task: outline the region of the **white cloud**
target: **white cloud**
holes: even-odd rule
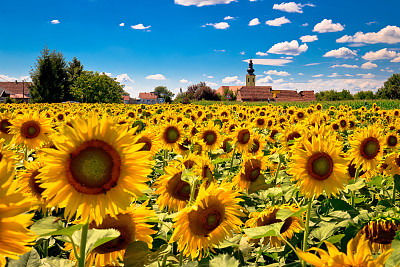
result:
[[[101,73],[105,75],[106,75],[110,77],[111,77],[112,73],[104,72]]]
[[[397,57],[391,60],[390,62],[395,62],[396,63],[400,62],[400,56],[398,57]]]
[[[303,73],[298,73],[298,75],[303,76],[305,74]]]
[[[228,4],[232,2],[236,2],[236,0],[175,0],[175,4],[186,6],[189,6],[194,5],[198,7],[214,5],[221,4]]]
[[[300,40],[304,43],[309,42],[313,42],[317,40],[318,40],[318,39],[317,35],[307,35],[300,37]]]
[[[253,64],[258,65],[276,66],[283,66],[288,63],[292,62],[292,60],[284,59],[252,59],[253,63]],[[249,62],[249,60],[243,60],[243,62]]]
[[[324,20],[314,26],[313,32],[325,33],[328,32],[334,32],[343,31],[344,29],[344,27],[339,23],[332,23],[332,20],[324,19]]]
[[[329,51],[322,57],[328,57],[345,58],[352,58],[357,55],[356,51],[351,50],[345,47],[341,47],[341,48],[334,50]]]
[[[214,87],[218,85],[217,83],[207,81],[205,82],[207,86],[212,87]]]
[[[393,70],[388,67],[384,69],[379,70],[383,72],[389,72],[393,73],[395,71]]]
[[[295,55],[293,56],[298,55],[303,52],[305,52],[309,49],[308,48],[307,44],[303,44],[299,46],[297,40],[292,40],[294,41],[288,42],[287,41],[280,43],[278,43],[273,46],[267,51],[269,53],[276,54]]]
[[[312,77],[317,78],[317,77],[321,77],[325,74],[318,74],[316,75],[312,75]]]
[[[259,25],[260,23],[259,19],[257,18],[255,18],[251,20],[248,25],[251,26]]]
[[[377,64],[371,63],[372,62],[367,62],[361,65],[362,70],[363,69],[370,69],[378,67]]]
[[[245,55],[245,51],[241,51],[240,53],[241,55]]]
[[[214,50],[214,52],[225,52],[227,51],[223,49],[221,50]]]
[[[266,85],[274,82],[273,81],[273,80],[271,76],[267,76],[265,77],[264,77],[260,79],[257,80],[257,84],[262,85]]]
[[[357,74],[357,76],[362,76],[363,79],[371,79],[375,77],[375,75],[370,73],[366,74]]]
[[[216,29],[226,29],[230,27],[230,25],[226,22],[220,22],[218,23],[208,23],[202,26],[202,27],[211,26],[215,28]]]
[[[304,26],[303,27],[310,25],[307,23],[305,23],[300,26]]]
[[[215,78],[214,77],[210,75],[211,76],[207,76],[207,78],[211,79]]]
[[[386,48],[384,48],[375,52],[371,51],[366,53],[362,58],[365,60],[371,61],[383,59],[392,59],[398,56],[399,56],[395,51],[391,51]]]
[[[120,23],[119,26],[121,27],[125,26],[125,23]]]
[[[227,16],[223,19],[226,20],[234,20],[235,18],[236,17]]]
[[[264,71],[265,74],[268,75],[286,76],[290,76],[290,74],[289,73],[285,71],[270,70],[268,71]]]
[[[225,77],[222,81],[223,84],[231,84],[236,83],[234,84],[241,85],[245,83],[241,81],[240,81],[238,76],[232,76],[234,77],[227,76],[229,77]]]
[[[337,43],[353,42],[354,43],[365,43],[370,44],[383,43],[392,44],[399,43],[400,41],[400,28],[396,26],[388,26],[378,31],[380,32],[368,32],[370,33],[357,32],[354,36],[350,36],[346,35],[336,40]]]
[[[310,63],[303,65],[304,66],[312,66],[319,65],[322,63]]]
[[[31,76],[21,76],[20,78],[12,77],[6,75],[0,74],[0,82],[5,81],[11,82],[15,82],[17,80],[21,82],[24,80],[26,81],[24,82],[30,82],[32,81],[30,77]]]
[[[347,68],[359,68],[359,66],[355,65],[343,64],[341,65],[332,65],[331,68],[336,68],[340,67]]]
[[[287,2],[289,3],[274,4],[273,9],[291,13],[303,13],[302,9],[304,6],[308,6],[315,7],[315,5],[311,4],[303,4],[305,5],[294,3],[296,2]]]
[[[378,24],[378,22],[376,21],[370,21],[372,22],[367,22],[366,25],[370,25],[369,26],[373,24]]]
[[[53,20],[52,19],[51,24],[59,24],[60,23],[59,20]]]
[[[141,24],[133,25],[132,24],[131,28],[137,30],[143,30],[148,29],[152,26],[148,25],[150,26],[144,26],[144,25],[140,23]]]
[[[188,83],[188,80],[184,79],[182,79],[181,78],[180,83]]]
[[[330,75],[327,76],[331,78],[338,77],[342,76],[337,73],[333,73]]]
[[[268,53],[262,52],[261,53],[260,51],[256,53],[256,55],[261,56],[268,56]]]
[[[165,76],[161,74],[153,74],[155,75],[150,75],[146,77],[146,79],[155,80],[166,80]]]
[[[126,74],[121,74],[117,76],[116,77],[116,81],[121,82],[119,83],[124,83],[129,82],[134,83],[134,81]]]
[[[273,20],[270,20],[266,21],[266,24],[270,26],[280,26],[287,23],[291,23],[290,20],[289,20],[283,16],[284,17],[277,18]]]

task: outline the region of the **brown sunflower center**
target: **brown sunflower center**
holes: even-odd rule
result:
[[[203,178],[208,178],[211,182],[213,179],[213,175],[211,170],[207,165],[203,167],[203,171],[202,174]]]
[[[304,117],[304,113],[303,112],[299,112],[298,114],[297,112],[297,117],[299,118],[303,118]]]
[[[251,160],[245,163],[245,167],[244,176],[241,177],[244,178],[244,179],[251,182],[257,179],[261,173],[261,163],[260,161],[255,159],[251,159]]]
[[[78,192],[86,194],[99,194],[104,193],[117,185],[121,170],[121,158],[117,151],[112,146],[105,142],[100,140],[89,140],[91,141],[86,141],[78,147],[75,151],[70,154],[70,159],[68,160],[67,171],[67,178],[69,182]]]
[[[395,159],[395,161],[396,165],[400,167],[400,156],[397,156]]]
[[[332,127],[334,130],[338,130],[339,128],[338,124],[334,123],[332,126]]]
[[[110,228],[118,230],[120,232],[120,236],[106,243],[101,245],[94,250],[96,253],[103,254],[109,253],[126,249],[130,243],[132,243],[135,239],[135,223],[133,222],[132,215],[128,214],[118,214],[116,218],[108,216],[105,218],[100,226],[97,226],[93,223],[90,224],[90,229],[110,229]]]
[[[363,231],[365,232],[366,236],[371,242],[381,244],[391,244],[396,234],[396,231],[400,228],[398,223],[390,221],[380,222],[373,221],[364,227]]]
[[[347,122],[345,120],[341,120],[340,122],[340,126],[343,128],[347,126]]]
[[[196,211],[194,210],[190,211],[188,215],[189,221],[189,227],[194,234],[200,236],[207,236],[214,230],[223,222],[225,211],[224,207],[219,203],[213,203],[207,207],[203,208],[199,207]],[[215,200],[211,200],[211,202],[216,202]]]
[[[274,129],[275,130],[272,130],[269,136],[271,139],[274,139],[276,134],[278,133],[278,131]]]
[[[186,169],[190,169],[193,168],[193,167],[195,163],[193,160],[187,160],[182,164],[184,165]]]
[[[173,143],[177,142],[180,136],[179,130],[175,127],[174,126],[170,126],[165,130],[164,135],[164,140],[168,143]]]
[[[223,142],[222,149],[223,149],[225,153],[230,153],[232,150],[232,146],[230,142],[233,140],[230,138],[227,139],[226,138]]]
[[[6,134],[9,134],[10,133],[10,129],[8,128],[12,125],[7,119],[3,119],[5,120],[0,121],[0,131]]]
[[[390,135],[389,137],[388,135],[387,142],[388,146],[392,147],[397,145],[398,141],[396,136],[392,135]]]
[[[43,194],[44,189],[39,186],[40,184],[36,178],[36,177],[40,172],[37,170],[35,170],[31,175],[29,179],[29,185],[31,189],[34,193],[34,194],[39,196],[41,197],[42,192]]]
[[[177,173],[169,180],[167,184],[166,189],[173,198],[184,201],[189,201],[190,197],[191,188],[189,183],[186,182],[181,180],[181,173]]]
[[[261,126],[264,125],[265,121],[263,118],[258,118],[257,121],[257,125]]]
[[[138,143],[142,143],[144,144],[142,148],[138,151],[150,151],[152,147],[152,143],[151,140],[146,137],[142,136],[144,137],[138,138],[140,139],[136,142]]]
[[[30,121],[23,123],[21,127],[21,134],[27,139],[32,139],[36,137],[40,134],[40,125],[38,125],[38,123],[34,121]]]
[[[310,156],[307,162],[307,171],[310,176],[318,180],[322,181],[326,179],[332,174],[333,170],[333,161],[331,157],[327,154],[323,152],[320,152],[311,156]]]
[[[362,141],[360,148],[360,152],[363,157],[369,160],[375,158],[378,154],[380,151],[380,146],[379,142],[376,138],[372,137],[369,137]]]
[[[216,142],[217,138],[217,134],[213,131],[211,130],[207,130],[209,131],[204,132],[203,137],[203,139],[207,145],[212,145]]]
[[[259,140],[255,139],[254,138],[253,143],[252,147],[249,150],[250,153],[254,153],[258,152],[260,148],[260,144]]]
[[[287,142],[288,142],[297,138],[300,138],[301,136],[297,131],[293,131],[295,132],[290,133],[287,138]]]
[[[239,132],[237,136],[238,140],[238,142],[241,144],[247,144],[249,142],[250,138],[250,133],[248,129],[244,129],[240,131]]]

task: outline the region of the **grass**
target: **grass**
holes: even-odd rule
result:
[[[317,101],[299,102],[295,101],[289,102],[270,102],[271,105],[278,106],[276,105],[285,106],[294,106],[302,108],[305,108],[311,105],[315,105],[319,102],[325,110],[331,106],[339,107],[341,105],[346,106],[344,105],[350,106],[354,109],[358,109],[365,105],[365,100],[343,100],[341,101]],[[255,106],[259,106],[268,105],[268,102],[248,102],[226,101],[212,101],[203,100],[197,101],[192,102],[193,104],[204,105],[212,105],[221,103],[227,105],[236,105]],[[368,109],[372,107],[373,103],[375,103],[383,109],[400,109],[400,100],[367,100],[367,104],[366,106]]]

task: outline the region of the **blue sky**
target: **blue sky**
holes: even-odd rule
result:
[[[270,85],[275,89],[319,90],[347,89],[354,93],[361,90],[376,90],[394,73],[400,73],[400,21],[398,17],[400,2],[396,0],[334,1],[313,0],[309,1],[247,0],[133,0],[127,1],[121,0],[17,1],[2,1],[0,21],[0,81],[28,79],[29,73],[44,45],[63,53],[68,62],[76,55],[86,69],[106,73],[126,85],[125,89],[135,98],[139,92],[149,92],[157,85],[164,85],[174,92],[191,84],[206,81],[214,90],[223,85],[244,85],[248,59],[253,58],[257,85]]]

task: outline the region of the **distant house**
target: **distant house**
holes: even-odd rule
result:
[[[131,98],[128,94],[128,96],[122,96],[123,103],[126,104],[137,104],[137,100],[135,98]]]
[[[221,86],[217,91],[220,95],[224,96],[224,91],[229,90],[237,94],[237,100],[242,102],[247,101],[273,101],[277,102],[296,101],[317,101],[313,90],[305,91],[300,91],[299,93],[295,90],[273,90],[271,86],[256,86],[256,82],[252,60],[249,60],[249,68],[247,69],[246,82],[246,86]]]
[[[29,87],[30,87],[32,83],[30,82],[0,82],[0,103],[4,103],[7,98],[8,97],[9,97],[14,100],[19,101],[24,100],[25,102],[29,102],[30,96]]]
[[[162,98],[158,98],[157,95],[152,92],[148,93],[144,92],[146,93],[139,93],[139,98],[137,102],[139,104],[151,104],[164,103],[164,99]]]

